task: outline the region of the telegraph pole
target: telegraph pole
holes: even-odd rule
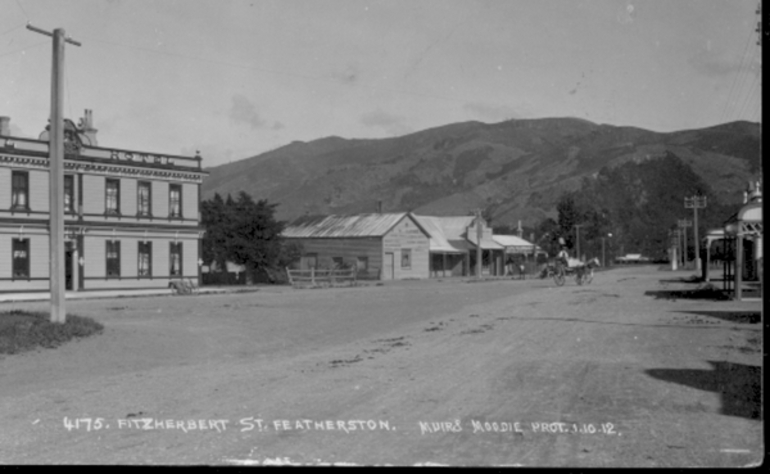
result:
[[[757,25],[755,31],[758,35],[757,44],[760,48],[760,55],[761,53],[762,42],[761,13],[761,0],[758,4],[756,12],[759,18],[758,17]],[[760,138],[759,142],[759,154],[760,158],[759,163],[759,177],[763,176],[762,153],[762,141]],[[761,105],[762,91],[762,75],[760,72],[759,79],[760,83],[759,84],[760,103]],[[759,121],[760,133],[760,137],[762,136],[762,116],[760,111]]]
[[[691,198],[684,197],[684,208],[692,208],[694,213],[693,225],[694,245],[695,251],[696,271],[701,272],[701,265],[699,252],[698,231],[698,217],[697,210],[706,207],[706,197],[704,196],[693,195]]]
[[[576,224],[574,225],[576,232],[576,253],[575,257],[579,260],[583,261],[582,260],[580,253],[580,228],[584,226],[583,224]]]
[[[686,230],[688,227],[692,227],[692,221],[685,219],[679,219],[678,222],[678,227],[682,230],[683,234],[683,243],[684,241],[682,253],[683,254],[682,259],[682,267],[687,263],[687,234]]]
[[[475,215],[476,213],[476,230],[477,238],[476,261],[476,275],[477,279],[481,279],[482,271],[481,273],[482,259],[482,249],[481,244],[483,233],[481,221],[481,209],[477,209]]]
[[[27,24],[27,29],[53,38],[51,102],[49,145],[49,281],[51,297],[50,318],[52,323],[66,323],[65,295],[64,213],[63,204],[64,180],[64,131],[63,115],[64,51],[65,42],[78,46],[82,44],[66,37],[63,28],[55,29],[52,33]]]

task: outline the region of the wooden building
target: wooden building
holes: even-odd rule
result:
[[[457,219],[449,217],[415,216],[417,220],[430,236],[429,248],[430,252],[430,274],[432,278],[459,276],[468,276],[470,272],[470,251],[472,246],[464,237],[466,218]]]
[[[536,272],[539,255],[541,263],[547,260],[547,253],[540,247],[516,235],[493,235],[493,240],[504,248],[506,274],[514,274],[521,273],[522,265],[527,273],[532,273]]]
[[[726,266],[724,275],[725,289],[732,293],[733,298],[737,300],[748,298],[762,298],[763,272],[763,222],[761,181],[754,183],[750,183],[750,187],[745,196],[745,205],[734,215],[729,218],[725,224],[725,235],[730,238],[729,248],[732,255],[732,261]]]
[[[472,276],[476,274],[477,248],[476,244],[478,231],[476,218],[472,216],[415,216],[431,237],[430,243],[431,261],[430,273],[432,277],[465,276]],[[482,234],[481,242],[482,254],[482,275],[497,276],[505,274],[503,247],[494,241],[492,230],[483,219],[480,221]]]
[[[203,233],[199,221],[200,184],[207,173],[201,169],[201,156],[189,157],[98,147],[90,110],[78,125],[65,119],[64,200],[65,224],[65,288],[69,290],[136,289],[167,288],[173,280],[183,279],[199,284],[199,243]],[[9,117],[0,117],[0,292],[49,291],[49,148],[48,131],[44,131],[37,140],[10,136]]]
[[[357,268],[359,275],[367,275],[373,278],[385,280],[416,278],[429,278],[429,236],[411,213],[379,213],[347,216],[329,216],[300,218],[286,227],[282,234],[284,238],[300,243],[304,249],[300,262],[300,269],[321,268]]]

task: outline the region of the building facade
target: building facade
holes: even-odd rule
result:
[[[501,276],[505,274],[504,259],[504,247],[494,241],[492,228],[482,219],[478,220],[473,216],[414,216],[417,220],[427,231],[431,237],[430,242],[430,250],[431,254],[430,269],[431,277],[468,276],[476,275],[477,269],[477,255],[479,226],[481,231],[481,274],[487,276]]]
[[[199,207],[200,186],[207,173],[202,170],[200,157],[175,156],[99,147],[88,109],[78,125],[65,119],[64,199],[65,227],[65,288],[69,291],[90,290],[167,288],[172,281],[183,279],[199,284],[200,240],[202,236]],[[8,117],[0,117],[0,292],[49,291],[49,150],[48,131],[43,132],[37,140],[11,136]]]
[[[282,237],[301,244],[303,248],[299,269],[322,268],[356,268],[360,275],[366,275],[373,279],[392,280],[412,278],[429,278],[429,236],[410,213],[390,213],[388,214],[366,214],[350,216],[328,216],[298,219],[283,230]]]

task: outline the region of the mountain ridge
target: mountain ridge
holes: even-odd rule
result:
[[[223,196],[245,191],[255,198],[278,203],[276,214],[279,219],[290,220],[305,215],[375,212],[381,207],[384,212],[410,211],[439,215],[464,215],[479,207],[486,209],[497,222],[513,223],[519,220],[528,225],[555,214],[554,205],[561,193],[579,187],[583,179],[595,176],[602,167],[657,158],[672,152],[712,187],[716,196],[726,203],[740,203],[740,192],[759,167],[759,125],[741,120],[705,128],[668,132],[655,132],[636,127],[598,124],[579,118],[557,117],[536,119],[514,119],[491,124],[475,121],[458,122],[390,138],[353,139],[331,136],[307,142],[296,141],[282,147],[238,161],[206,169],[211,175],[203,182],[202,197],[207,200],[217,193]]]

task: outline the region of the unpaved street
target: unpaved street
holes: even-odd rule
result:
[[[746,466],[761,462],[764,451],[760,388],[761,344],[760,303],[682,299],[677,291],[695,288],[678,280],[689,275],[645,267],[618,269],[598,274],[592,285],[555,287],[551,280],[466,282],[458,281],[407,281],[378,286],[316,290],[265,287],[250,293],[181,297],[127,298],[68,302],[68,312],[96,318],[107,327],[102,335],[49,350],[0,358],[0,463],[193,464],[222,465],[311,464],[499,466],[644,467]],[[0,311],[17,308],[46,310],[46,303],[0,304]]]

